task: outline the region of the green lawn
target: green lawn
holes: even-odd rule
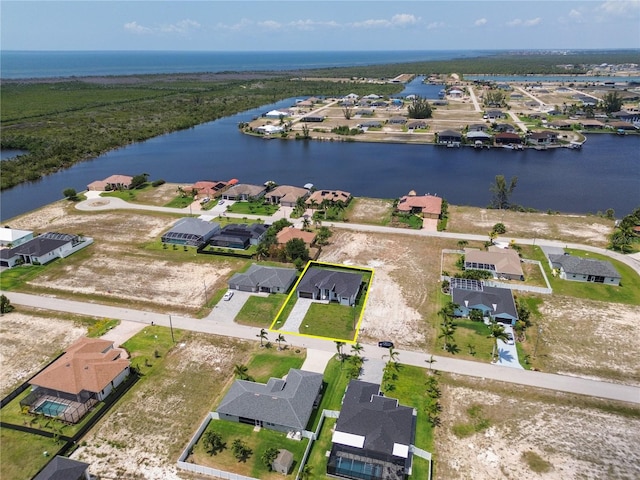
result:
[[[400,215],[392,216],[392,220],[398,223],[404,224],[408,226],[413,229],[421,229],[423,225],[423,218],[417,215],[410,215],[406,216]]]
[[[191,196],[186,196],[178,195],[172,200],[164,205],[164,207],[177,208],[185,208],[192,204],[195,198]]]
[[[140,332],[121,345],[131,354],[131,366],[135,368],[143,375],[149,373],[153,367],[160,359],[164,358],[167,353],[174,345],[170,328],[163,327],[157,326],[147,326]],[[184,331],[173,328],[173,337],[176,343],[183,337]]]
[[[566,252],[576,256],[610,262],[621,275],[622,279],[620,286],[607,285],[588,282],[577,282],[558,278],[553,276],[543,253],[539,247],[533,247],[530,258],[534,258],[542,263],[554,293],[554,294],[585,298],[606,302],[621,303],[635,305],[640,305],[640,278],[631,267],[603,255],[579,250],[565,249]]]
[[[312,414],[309,421],[308,430],[316,430],[322,410],[340,410],[343,396],[350,379],[348,375],[348,369],[343,367],[340,361],[334,357],[329,362],[324,372],[323,381],[323,394],[320,406]]]
[[[193,453],[189,460],[201,465],[208,466],[222,470],[262,479],[295,478],[301,460],[308,441],[304,439],[298,441],[286,438],[286,434],[263,428],[256,433],[253,426],[219,420],[211,420],[205,432],[212,430],[220,434],[223,442],[227,447],[215,455],[210,455],[200,440],[194,447]],[[279,473],[270,472],[260,459],[262,455],[269,447],[282,448],[289,450],[294,455],[294,462],[291,472],[286,477]],[[239,461],[232,455],[231,446],[235,439],[239,439],[245,442],[253,451],[252,455],[244,462]]]
[[[260,201],[253,201],[249,202],[239,201],[227,207],[227,212],[238,214],[243,214],[258,215],[271,216],[279,209],[278,205],[267,204]]]
[[[426,390],[426,380],[428,373],[426,369],[400,364],[397,373],[396,371],[397,379],[391,382],[394,386],[393,391],[383,392],[391,398],[395,398],[403,405],[415,408],[418,412],[415,442],[416,446],[430,452],[434,452],[434,432],[425,412],[428,401],[428,397],[425,392]],[[426,478],[426,472],[422,474],[414,470],[414,478]],[[437,369],[437,363],[433,367]]]
[[[457,327],[454,336],[454,343],[458,346],[459,350],[455,357],[481,361],[491,361],[491,354],[493,347],[493,339],[487,338],[489,331],[489,327],[482,322],[475,322],[468,319],[458,318],[453,321]],[[438,339],[438,345],[442,350],[442,339]],[[475,351],[475,355],[469,352]]]
[[[272,294],[267,297],[250,296],[245,303],[236,317],[235,321],[240,324],[268,328],[275,318],[279,310],[287,297],[281,294]]]
[[[152,184],[148,182],[141,188],[134,189],[128,190],[117,190],[104,192],[99,195],[105,197],[114,197],[119,198],[128,202],[136,202],[138,194],[153,189]]]
[[[307,462],[312,468],[310,479],[326,479],[326,469],[328,458],[325,453],[331,450],[331,445],[332,431],[338,419],[329,418],[325,418],[319,437],[313,444]]]
[[[4,428],[0,428],[0,443],[2,450],[2,460],[0,463],[0,478],[3,480],[22,480],[31,478],[47,463],[52,459],[63,445],[62,443],[55,443],[53,439],[46,438],[41,436],[24,433]],[[47,456],[43,455],[45,451],[49,454]]]
[[[0,289],[9,291],[17,288],[21,286],[34,278],[49,265],[39,266],[27,265],[16,267],[3,271],[0,277]]]
[[[269,349],[265,348],[253,356],[247,365],[248,369],[248,373],[256,382],[265,383],[272,377],[281,378],[288,373],[290,368],[300,369],[303,364],[306,357],[306,352],[298,349],[289,349],[279,350],[272,348]]]
[[[358,317],[359,309],[334,303],[326,304],[312,303],[299,328],[300,333],[344,340],[353,342],[355,333],[355,327],[358,321]]]

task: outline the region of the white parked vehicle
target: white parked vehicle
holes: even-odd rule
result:
[[[230,290],[224,294],[223,299],[225,301],[229,301],[233,296],[234,292]]]

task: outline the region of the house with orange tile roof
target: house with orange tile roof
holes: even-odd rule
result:
[[[130,372],[130,363],[124,350],[115,347],[112,341],[82,337],[68,348],[65,353],[29,381],[33,391],[20,402],[21,406],[28,407],[30,412],[58,418],[76,424],[92,406],[103,400],[126,379]]]
[[[429,218],[436,219],[440,218],[442,211],[442,198],[432,195],[427,194],[427,195],[418,196],[413,190],[408,195],[401,197],[396,208],[399,212],[419,214],[424,218]]]
[[[191,188],[197,192],[196,198],[214,197],[228,186],[229,184],[228,182],[220,181],[196,181]]]
[[[276,238],[276,244],[285,244],[289,241],[293,239],[302,239],[308,247],[315,241],[316,233],[304,231],[293,227],[289,227],[281,230],[277,233]]]
[[[333,204],[340,202],[344,203],[345,205],[348,204],[352,197],[350,193],[348,192],[337,190],[317,190],[308,197],[306,201],[306,205],[311,206],[315,205],[318,206],[325,200],[327,200]]]
[[[130,187],[133,177],[124,175],[113,175],[103,180],[99,181],[95,181],[87,185],[87,189],[90,191],[97,191],[118,190],[127,189]]]

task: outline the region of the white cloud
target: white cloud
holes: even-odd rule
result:
[[[618,15],[625,15],[635,10],[640,10],[640,0],[608,0],[601,4],[597,9],[607,14]]]
[[[158,30],[164,33],[177,33],[184,34],[190,31],[199,29],[201,26],[198,22],[188,19],[177,22],[178,23],[166,25],[161,26]]]
[[[391,23],[395,26],[414,25],[420,22],[420,17],[417,17],[411,14],[395,14],[391,19]]]
[[[255,27],[255,22],[245,18],[243,18],[238,22],[234,24],[229,24],[217,23],[216,28],[224,30],[228,30],[239,31],[250,29]]]
[[[268,20],[266,21],[260,22],[259,21],[257,25],[263,28],[270,30],[277,30],[281,28],[282,24],[272,20]]]
[[[481,26],[487,24],[488,20],[485,18],[479,18],[481,19],[477,19],[474,23],[475,26]]]
[[[446,25],[442,22],[432,22],[427,25],[427,29],[430,30],[441,28],[442,28]]]
[[[173,33],[184,34],[194,30],[198,29],[202,26],[197,22],[189,19],[185,19],[173,24],[162,25],[157,27],[148,27],[139,24],[135,21],[127,23],[124,26],[125,30],[137,34]]]
[[[135,21],[131,22],[129,22],[124,25],[124,29],[132,33],[139,34],[149,34],[153,32],[151,28],[146,27],[139,24]]]
[[[579,11],[575,9],[573,9],[569,12],[569,16],[570,18],[578,20],[582,18],[582,13]]]
[[[410,26],[419,24],[422,19],[411,14],[397,14],[388,19],[369,19],[355,22],[345,25],[356,28],[389,28]]]
[[[518,19],[514,19],[510,21],[506,22],[508,26],[513,27],[520,26],[529,27],[537,25],[541,23],[542,19],[541,17],[537,17],[535,18],[526,20]]]

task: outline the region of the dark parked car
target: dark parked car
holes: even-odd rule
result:
[[[378,346],[384,348],[393,348],[394,346],[393,342],[389,341],[380,341],[379,343],[378,341]]]

